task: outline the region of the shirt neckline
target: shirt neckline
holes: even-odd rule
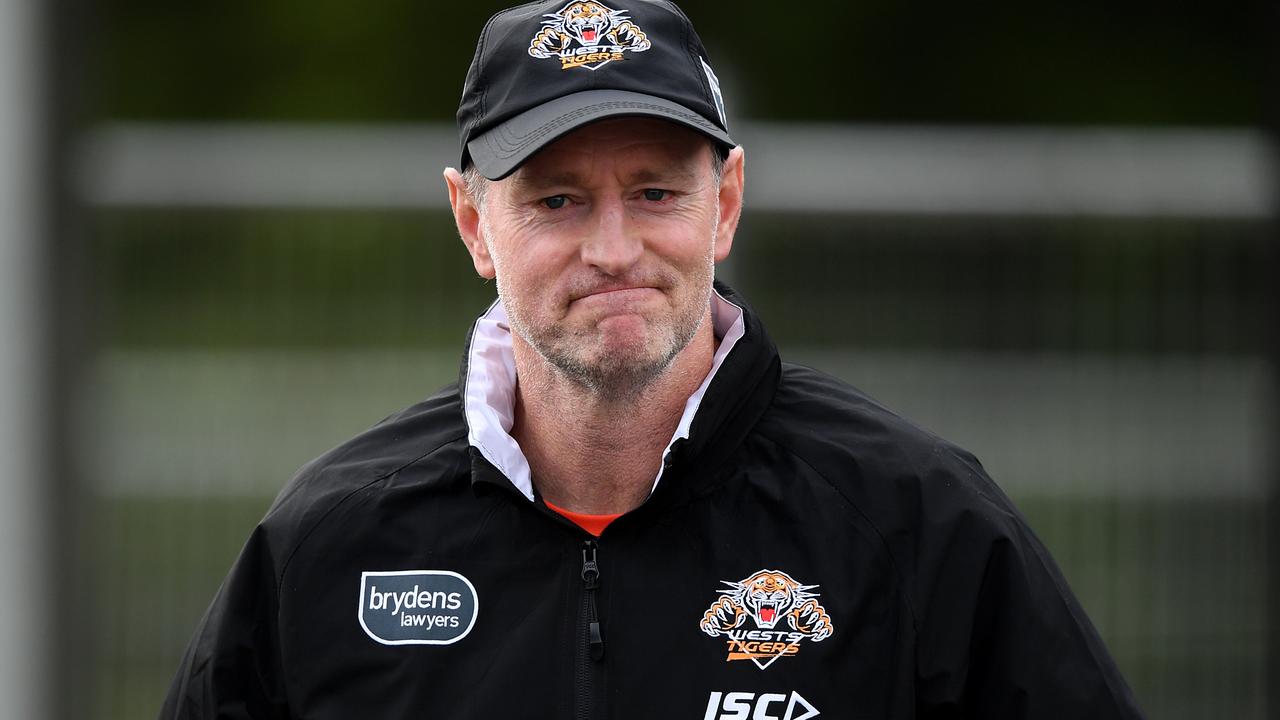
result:
[[[513,425],[516,383],[516,371],[508,316],[500,300],[494,302],[476,322],[472,335],[463,395],[464,412],[468,426],[468,441],[532,503],[535,496],[527,460],[510,432]],[[744,311],[713,289],[711,299],[713,329],[720,343],[714,354],[711,369],[698,387],[687,400],[675,432],[663,451],[663,461],[651,487],[651,494],[661,480],[667,459],[675,442],[689,439],[692,424],[709,385],[731,350],[745,332]]]
[[[599,537],[607,526],[624,513],[598,514],[578,513],[558,506],[548,502],[544,498],[543,502],[548,508],[569,520],[593,536]]]

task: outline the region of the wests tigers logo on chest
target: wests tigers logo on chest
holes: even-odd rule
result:
[[[799,654],[802,641],[820,642],[833,634],[834,627],[828,614],[818,600],[817,585],[803,585],[783,571],[764,569],[740,581],[721,581],[730,588],[719,590],[720,595],[705,612],[698,627],[709,636],[726,638],[728,653],[726,661],[750,660],[763,670],[780,658]]]

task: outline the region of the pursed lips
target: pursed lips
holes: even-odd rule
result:
[[[570,304],[604,305],[620,309],[635,303],[641,302],[660,292],[655,286],[625,286],[623,287],[601,288],[576,297],[571,300]]]

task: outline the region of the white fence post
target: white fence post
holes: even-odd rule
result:
[[[48,186],[42,155],[48,146],[43,131],[44,110],[44,12],[38,0],[0,0],[0,718],[41,720],[51,712],[47,690],[54,651],[51,629],[51,559],[45,541],[50,478],[44,475],[49,388],[44,297],[46,240],[43,224],[47,218],[44,193]]]

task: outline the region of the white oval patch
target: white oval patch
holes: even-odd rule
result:
[[[478,598],[475,588],[467,578],[455,572],[443,570],[405,570],[407,571],[362,572],[358,619],[366,634],[377,642],[388,645],[417,644],[441,645],[454,643],[465,637],[474,626],[478,613]]]

